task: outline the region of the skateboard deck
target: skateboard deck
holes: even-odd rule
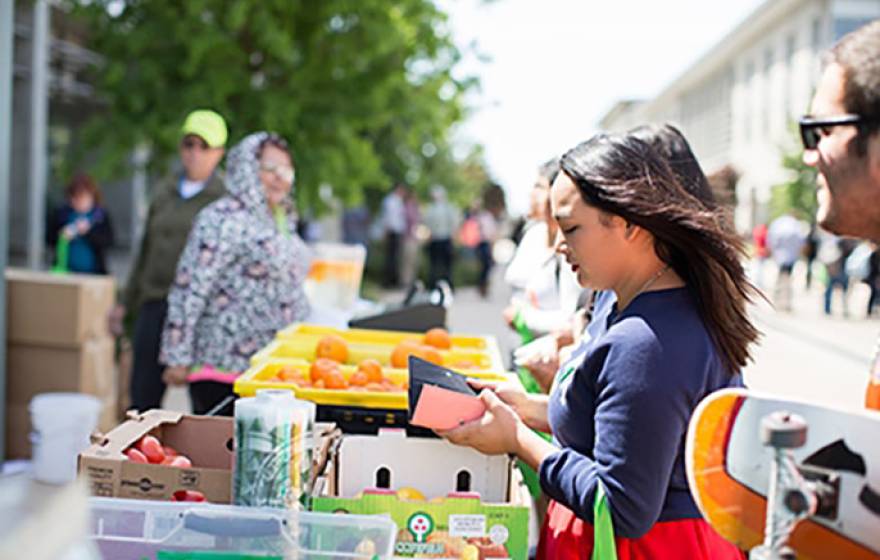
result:
[[[804,402],[786,400],[750,392],[744,389],[726,389],[709,395],[698,405],[691,419],[686,440],[686,468],[691,492],[704,517],[720,535],[747,551],[762,544],[774,450],[763,445],[759,434],[762,419],[771,413],[785,411],[802,416],[807,424],[806,444],[791,451],[802,475],[809,480],[819,479],[829,483],[837,489],[835,501],[799,523],[790,535],[789,546],[795,550],[799,559],[845,558],[851,560],[880,559],[880,413],[871,411],[845,411]]]

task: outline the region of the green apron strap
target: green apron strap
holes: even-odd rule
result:
[[[611,515],[604,489],[602,483],[598,481],[593,510],[594,516],[594,543],[593,547],[592,560],[617,560],[616,548]]]

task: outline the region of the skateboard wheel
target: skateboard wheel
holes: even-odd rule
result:
[[[784,503],[788,510],[796,515],[798,515],[810,511],[810,503],[808,498],[801,490],[789,490],[784,497]]]
[[[761,422],[760,435],[763,444],[771,447],[788,449],[801,447],[806,442],[807,424],[801,416],[784,411],[778,411],[764,417]]]

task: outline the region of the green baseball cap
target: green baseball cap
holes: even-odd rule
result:
[[[190,113],[186,118],[181,130],[182,136],[191,135],[196,135],[200,137],[212,148],[224,147],[228,136],[228,133],[225,121],[222,116],[215,112],[210,110],[197,110]]]

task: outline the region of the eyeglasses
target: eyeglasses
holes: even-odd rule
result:
[[[200,150],[207,150],[208,146],[206,142],[200,138],[193,136],[189,136],[184,138],[181,142],[181,147],[186,150],[190,150],[196,148]]]
[[[864,125],[877,122],[877,119],[868,118],[858,115],[849,114],[825,118],[815,118],[807,116],[801,117],[799,121],[799,126],[802,142],[806,150],[815,150],[822,137],[830,135],[832,127],[843,126],[856,126],[861,129]]]
[[[295,178],[295,172],[292,167],[270,162],[261,163],[259,169],[264,172],[271,173],[284,182],[292,184]]]

